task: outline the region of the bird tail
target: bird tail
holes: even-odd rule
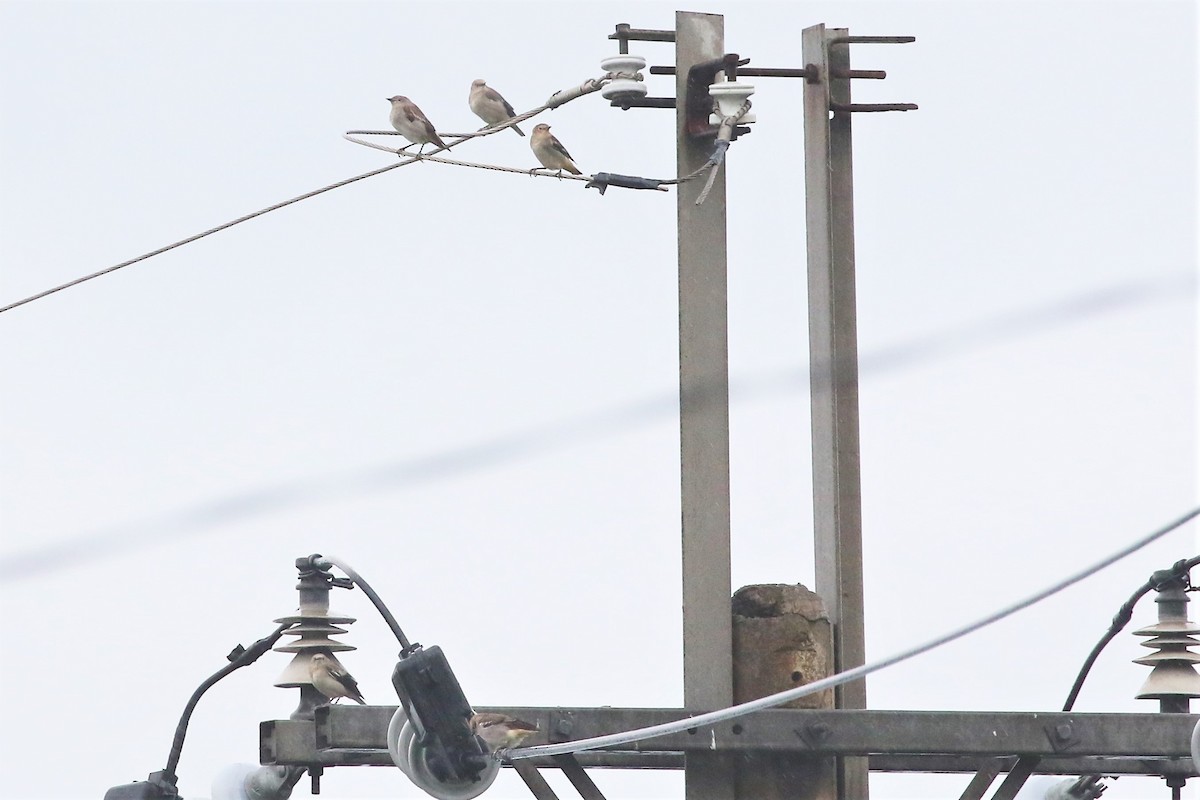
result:
[[[582,175],[581,171],[572,163],[568,163],[565,167],[566,171],[572,174],[577,175]]]
[[[519,135],[525,138],[526,134],[515,124],[510,127]]]

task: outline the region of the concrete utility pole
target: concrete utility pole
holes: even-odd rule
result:
[[[835,672],[865,664],[865,634],[863,598],[858,383],[851,138],[851,112],[830,111],[834,103],[850,104],[848,31],[818,25],[802,31],[802,52],[806,66],[815,67],[817,80],[806,80],[804,88],[806,207],[814,516],[815,586],[834,624]],[[839,765],[840,797],[866,800],[868,793],[868,771],[865,759],[843,759]],[[866,709],[865,681],[861,680],[839,687],[835,704],[839,708]]]
[[[537,800],[558,800],[534,767],[561,769],[584,800],[604,800],[581,767],[684,769],[687,800],[866,800],[868,770],[974,774],[959,800],[980,800],[1001,771],[1008,775],[991,800],[1010,800],[1032,772],[1079,776],[1071,796],[1099,796],[1098,775],[1159,775],[1177,796],[1186,780],[1197,775],[1188,740],[1200,717],[1188,714],[1190,699],[1200,695],[1192,638],[1200,629],[1186,619],[1187,570],[1181,561],[1153,585],[1160,593],[1160,624],[1137,632],[1154,652],[1137,661],[1155,667],[1138,697],[1159,700],[1164,714],[1080,714],[1065,712],[967,712],[867,710],[864,681],[844,685],[832,698],[829,691],[776,708],[697,726],[694,712],[725,708],[865,663],[851,145],[852,113],[915,110],[913,103],[852,104],[850,79],[885,79],[883,70],[850,70],[849,45],[912,43],[911,36],[851,36],[846,29],[815,26],[802,31],[803,68],[742,68],[746,61],[724,51],[722,16],[677,11],[675,31],[634,29],[623,22],[612,37],[627,54],[629,41],[676,42],[676,65],[650,67],[651,74],[676,74],[676,97],[613,99],[615,106],[677,109],[678,175],[691,175],[707,162],[715,147],[706,122],[713,74],[803,79],[813,460],[816,595],[796,585],[743,587],[731,600],[725,178],[719,171],[704,204],[696,206],[701,181],[678,185],[678,217],[684,700],[683,709],[597,708],[486,708],[534,722],[551,743],[565,743],[684,720],[691,726],[614,749],[531,757],[514,763]],[[324,705],[260,726],[261,763],[320,771],[331,766],[394,765],[386,735],[396,707]],[[335,627],[308,630],[292,648],[346,648],[326,637]],[[328,624],[326,603],[308,616]],[[305,681],[286,673],[280,685],[303,686]]]
[[[726,215],[725,176],[719,173],[704,205],[694,205],[704,183],[696,181],[679,185],[677,194],[679,303],[684,708],[702,712],[733,704],[730,545],[727,301]],[[686,126],[689,69],[696,64],[724,56],[723,16],[676,11],[677,175],[687,175],[702,166],[712,154],[713,140],[690,138]],[[698,753],[685,757],[686,800],[734,800],[734,765],[729,755]]]

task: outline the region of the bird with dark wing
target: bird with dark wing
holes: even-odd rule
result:
[[[517,747],[528,738],[539,731],[537,725],[505,714],[486,712],[474,714],[469,721],[471,731],[481,737],[492,751]]]
[[[425,144],[433,144],[443,149],[448,148],[446,144],[441,140],[431,122],[416,104],[406,97],[397,95],[387,99],[391,102],[390,122],[398,132],[412,143],[420,144],[419,155],[423,150]]]
[[[362,705],[366,704],[356,680],[334,659],[322,653],[316,653],[311,660],[309,670],[313,686],[332,702],[342,697],[347,697]]]

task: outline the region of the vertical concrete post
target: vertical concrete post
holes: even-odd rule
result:
[[[711,710],[731,705],[732,694],[728,388],[725,171],[720,172],[704,204],[694,205],[704,182],[683,183],[677,190],[680,380],[684,707],[690,710]],[[712,154],[712,139],[693,140],[686,132],[687,80],[691,66],[723,56],[723,16],[679,11],[676,15],[677,174],[688,174],[703,165]],[[687,756],[685,770],[687,800],[733,800],[733,772],[729,756],[702,753]]]
[[[799,686],[833,674],[833,629],[820,596],[801,585],[756,585],[741,588],[733,595],[734,702],[742,703]],[[748,755],[737,762],[736,797],[757,800],[838,800],[836,759],[763,753]],[[832,709],[835,701],[832,689],[787,703],[782,708]],[[797,735],[819,739],[821,731],[797,731]]]
[[[850,103],[848,31],[817,25],[802,31],[802,50],[805,64],[817,72],[804,86],[804,120],[814,519],[816,577],[815,588],[825,602],[834,625],[835,668],[840,671],[865,664],[865,629],[863,595],[857,345],[851,141],[851,112],[831,112],[832,104]],[[842,800],[865,800],[868,796],[868,770],[865,758],[843,758],[839,769]],[[837,693],[838,708],[859,709],[867,707],[864,679],[840,686]]]

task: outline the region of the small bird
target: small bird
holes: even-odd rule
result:
[[[516,747],[539,730],[537,725],[504,714],[490,713],[476,713],[469,719],[469,726],[472,732],[480,736],[492,751]]]
[[[403,96],[394,96],[388,99],[391,104],[390,120],[394,128],[412,143],[421,145],[419,153],[423,152],[424,144],[433,144],[444,149],[448,147],[438,135],[433,125],[425,115],[411,100]]]
[[[564,170],[575,175],[581,174],[569,153],[557,138],[550,133],[550,128],[549,124],[542,123],[535,126],[530,141],[531,149],[538,160],[545,168],[557,170],[559,175]]]
[[[485,122],[490,126],[505,122],[515,116],[515,112],[512,106],[497,92],[486,84],[485,79],[477,79],[472,82],[469,98],[470,109]],[[524,132],[514,124],[510,128],[524,138]]]
[[[311,660],[309,670],[313,686],[332,701],[342,697],[348,697],[361,705],[367,705],[358,687],[357,681],[336,661],[322,653],[316,653]]]

